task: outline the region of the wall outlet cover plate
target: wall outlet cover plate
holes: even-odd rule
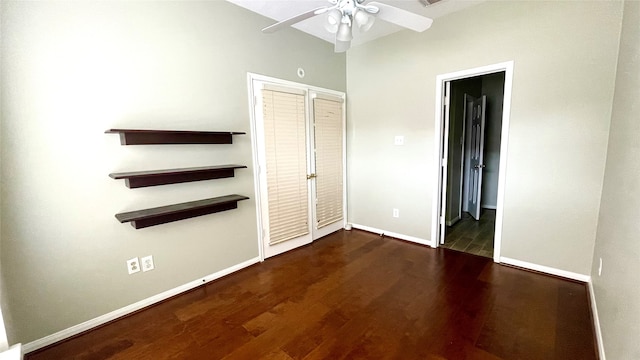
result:
[[[127,260],[127,264],[128,274],[131,274],[139,272],[141,270],[140,267],[140,263],[137,257],[135,258],[134,258]]]

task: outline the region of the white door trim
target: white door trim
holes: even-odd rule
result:
[[[264,246],[264,223],[262,217],[263,205],[261,201],[260,172],[265,170],[260,168],[257,125],[255,108],[259,102],[255,95],[255,91],[258,85],[263,84],[268,84],[299,89],[306,91],[307,109],[310,109],[310,98],[309,94],[325,94],[337,97],[343,99],[343,130],[344,134],[343,141],[343,213],[344,215],[342,227],[347,224],[347,205],[346,180],[346,93],[342,92],[276,78],[253,73],[247,73],[250,126],[254,185],[257,223],[257,241],[260,261],[264,261],[266,257]]]
[[[2,313],[2,309],[0,307],[0,352],[6,351],[9,347],[8,339],[7,338],[5,325]]]
[[[441,137],[448,139],[450,134],[449,124],[450,126],[450,110],[451,100],[450,83],[446,82],[444,85],[444,97],[442,101],[441,109],[446,109],[443,115],[444,122]],[[448,175],[448,144],[441,147],[441,153],[440,158],[442,162],[440,168],[443,169],[439,177],[441,186],[440,189],[441,197],[446,200]],[[440,201],[439,235],[438,245],[441,243],[446,230],[446,201]]]
[[[505,62],[454,72],[436,76],[435,119],[435,152],[435,178],[436,190],[433,197],[432,218],[431,247],[438,247],[440,242],[439,223],[442,198],[442,188],[447,186],[442,181],[442,172],[448,170],[442,165],[444,143],[443,138],[443,121],[444,115],[442,111],[444,102],[443,91],[446,83],[455,80],[501,72],[505,72],[504,92],[502,122],[498,184],[494,242],[494,262],[500,262],[504,208],[504,195],[505,191],[508,142],[512,93],[514,61]]]

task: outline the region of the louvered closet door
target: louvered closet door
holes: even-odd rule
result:
[[[266,192],[261,190],[263,214],[262,219],[265,231],[264,238],[265,258],[311,242],[312,238],[310,222],[310,190],[307,178],[308,169],[307,146],[307,115],[305,92],[300,93],[293,89],[291,91],[262,89],[262,105],[264,144],[264,173],[263,180],[266,184]]]
[[[276,255],[309,243],[318,238],[338,230],[344,226],[344,95],[335,96],[330,90],[326,93],[308,87],[267,82],[253,81],[253,95],[259,183],[259,203],[263,253],[265,258]]]
[[[343,146],[344,142],[343,125],[343,103],[341,98],[317,94],[313,101],[314,138],[315,150],[315,174],[316,174],[314,191],[315,197],[315,207],[314,216],[315,220],[314,239],[343,228],[344,211],[343,206],[344,201]]]

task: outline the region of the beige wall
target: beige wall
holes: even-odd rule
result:
[[[437,20],[429,31],[420,34],[404,31],[352,49],[347,53],[349,197],[349,221],[419,238],[430,239],[434,185],[434,117],[435,80],[437,75],[512,60],[515,65],[505,194],[502,256],[582,274],[590,272],[604,166],[622,10],[620,2],[488,2]],[[405,135],[405,146],[393,146],[393,135]],[[401,217],[395,220],[391,215],[391,208],[399,208]]]
[[[7,2],[2,21],[2,189],[2,270],[7,281],[10,310],[15,326],[9,329],[10,342],[29,342],[258,256],[258,252],[250,135],[235,137],[232,145],[119,146],[118,136],[103,134],[107,128],[147,128],[197,130],[228,130],[249,132],[249,114],[247,100],[247,71],[295,81],[298,66],[306,70],[305,84],[345,91],[345,56],[333,54],[332,45],[294,30],[285,30],[273,35],[263,35],[259,30],[271,21],[223,1],[183,2]],[[239,209],[139,230],[115,221],[115,213],[233,193],[245,194],[253,199],[239,203]],[[250,167],[239,171],[236,178],[128,190],[122,181],[109,179],[109,172],[222,164],[241,163]],[[156,270],[127,276],[126,259],[153,254]]]
[[[621,38],[611,125],[606,166],[595,248],[591,273],[607,359],[640,359],[640,344],[637,337],[640,332],[640,244],[638,236],[640,232],[640,161],[640,122],[637,117],[640,110],[640,3],[635,1],[625,1],[624,18]],[[602,275],[598,275],[600,259],[602,259]]]

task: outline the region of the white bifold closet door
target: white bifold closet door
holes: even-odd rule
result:
[[[266,165],[267,204],[268,232],[268,244],[272,245],[310,235],[309,220],[309,188],[307,178],[306,112],[304,95],[295,94],[263,89],[264,136]]]
[[[256,123],[260,173],[260,201],[264,256],[269,257],[309,243],[318,238],[344,227],[344,132],[343,101],[341,97],[300,89],[267,84],[262,84],[256,91]]]
[[[332,224],[343,221],[344,215],[343,210],[344,198],[343,150],[344,139],[342,105],[341,99],[337,99],[316,94],[313,100],[313,112],[315,152],[315,187],[314,192],[316,196],[315,216],[316,224],[315,230],[320,237],[337,230]]]

